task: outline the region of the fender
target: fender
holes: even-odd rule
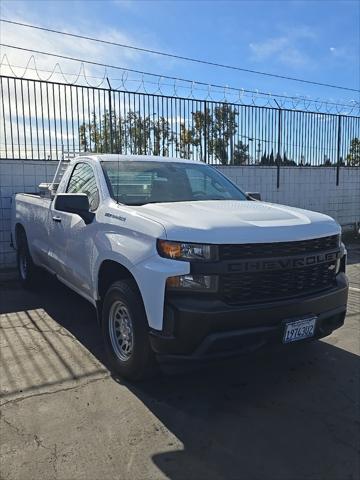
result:
[[[98,319],[101,319],[101,301],[98,282],[99,278],[99,273],[102,263],[107,260],[113,261],[128,270],[134,279],[137,285],[142,298],[149,325],[152,329],[161,330],[163,323],[163,316],[166,279],[171,276],[182,275],[190,273],[190,263],[186,262],[182,262],[162,258],[156,253],[135,265],[131,264],[127,258],[121,254],[113,251],[108,251],[106,257],[98,258],[96,264],[94,271],[94,276],[96,288],[93,293],[97,307]]]

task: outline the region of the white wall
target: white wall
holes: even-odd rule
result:
[[[348,167],[340,169],[339,185],[336,187],[336,167],[281,167],[280,172],[280,186],[277,190],[277,167],[260,167],[256,166],[230,167],[217,167],[244,191],[253,191],[260,192],[264,201],[279,203],[316,211],[332,216],[343,226],[348,226],[360,221],[360,167]]]
[[[332,216],[343,226],[360,222],[360,167],[342,168],[340,172],[340,184],[336,187],[336,168],[304,167],[282,167],[280,173],[280,189],[276,187],[277,172],[275,167],[244,166],[246,167],[217,167],[245,191],[257,191],[261,193],[263,200],[290,205],[322,212]],[[0,268],[12,268],[15,264],[15,254],[10,245],[10,212],[12,195],[18,192],[35,192],[39,183],[52,180],[58,162],[42,161],[0,160]]]
[[[57,163],[52,161],[44,161],[0,160],[0,269],[14,267],[15,263],[15,252],[10,246],[10,229],[11,199],[13,194],[21,192],[25,192],[29,193],[38,191],[37,186],[42,182],[50,182],[53,178],[56,169]]]

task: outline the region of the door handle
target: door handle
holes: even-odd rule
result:
[[[55,216],[51,218],[53,219],[52,220],[55,222],[61,223],[59,222],[61,222],[61,218],[56,216]]]

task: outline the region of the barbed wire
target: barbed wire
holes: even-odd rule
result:
[[[75,73],[65,72],[60,63],[56,62],[52,69],[38,67],[35,56],[31,55],[24,66],[16,65],[11,63],[6,52],[2,57],[0,63],[0,74],[6,75],[1,70],[8,69],[14,78],[34,80],[30,76],[32,72],[36,80],[47,82],[59,77],[63,83],[76,86],[87,86],[93,88],[108,88],[130,92],[171,96],[175,98],[187,98],[191,100],[205,100],[253,106],[263,106],[296,110],[312,111],[316,113],[333,113],[347,115],[360,115],[360,102],[353,99],[349,101],[317,98],[301,95],[292,95],[272,93],[233,87],[226,85],[214,85],[209,83],[137,71],[130,69],[112,66],[101,66],[103,71],[102,76],[86,73],[85,62],[79,62],[79,70]],[[122,72],[120,78],[110,76],[111,69]],[[23,69],[22,74],[18,73],[13,69]],[[40,73],[47,73],[46,77]],[[96,84],[91,80],[97,80]]]

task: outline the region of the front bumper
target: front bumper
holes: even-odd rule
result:
[[[165,303],[164,326],[161,332],[152,330],[150,334],[150,341],[153,350],[165,360],[177,359],[206,360],[236,355],[259,348],[267,344],[282,343],[285,321],[311,315],[317,315],[317,323],[314,338],[320,338],[328,335],[343,325],[345,317],[348,292],[348,283],[345,273],[340,273],[337,277],[337,285],[330,290],[310,296],[274,302],[243,306],[230,306],[220,300],[195,296],[168,296]]]

